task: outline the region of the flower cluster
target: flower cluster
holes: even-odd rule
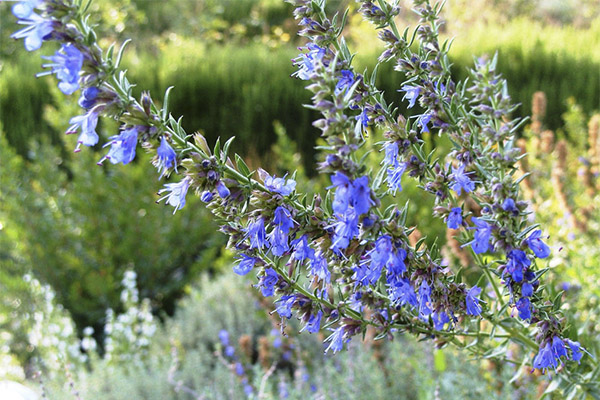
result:
[[[201,134],[190,137],[168,111],[168,90],[161,110],[145,92],[138,101],[131,96],[131,86],[124,73],[117,73],[121,54],[114,60],[112,50],[103,54],[78,4],[65,0],[33,0],[16,3],[12,11],[26,27],[12,36],[24,39],[27,50],[39,48],[44,40],[57,40],[63,45],[46,66],[60,80],[59,89],[67,95],[81,89],[79,102],[84,114],[71,119],[68,133],[79,133],[76,150],[100,141],[96,129],[99,116],[115,117],[121,124],[120,134],[108,138],[106,155],[99,161],[127,164],[134,160],[138,144],[157,154],[153,162],[162,178],[174,170],[184,177],[177,183],[169,183],[158,192],[175,211],[184,207],[189,189],[197,193],[222,224],[221,231],[229,236],[229,246],[238,254],[234,271],[241,276],[255,270],[261,294],[275,297],[275,309],[283,322],[295,315],[304,322],[304,330],[316,334],[324,324],[333,332],[326,340],[328,351],[339,352],[350,339],[372,327],[380,338],[402,331],[435,339],[439,346],[449,342],[465,347],[458,337],[494,338],[496,326],[518,336],[519,342],[539,351],[533,366],[544,370],[566,359],[581,360],[580,345],[567,339],[569,352],[563,344],[563,326],[557,314],[545,306],[535,259],[549,258],[550,248],[542,241],[542,232],[527,219],[527,203],[519,200],[519,186],[510,173],[520,153],[513,140],[520,123],[508,117],[513,107],[504,82],[495,71],[495,60],[477,60],[469,89],[452,81],[446,47],[438,45],[439,9],[424,0],[414,1],[422,22],[414,34],[420,43],[415,51],[395,27],[394,18],[401,10],[385,1],[360,1],[359,14],[377,26],[386,49],[379,60],[395,60],[395,68],[408,78],[401,88],[410,110],[418,104],[423,113],[407,117],[399,116],[386,103],[374,80],[354,71],[350,49],[340,36],[344,28],[326,16],[323,2],[291,0],[303,36],[311,40],[294,61],[296,78],[307,81],[313,108],[322,115],[315,123],[326,144],[319,172],[327,174],[332,183],[327,196],[315,195],[311,201],[296,192],[296,179],[273,176],[260,169],[257,180],[239,155],[233,162],[228,153],[230,142],[210,148]],[[469,246],[495,297],[478,286],[469,286],[440,260],[436,247],[410,242],[405,208],[400,211],[390,196],[402,190],[401,180],[405,172],[435,198],[434,214],[446,221],[447,228],[460,231],[463,246]],[[371,173],[361,157],[371,126],[383,132],[381,169]],[[455,146],[440,160],[424,153],[424,135],[446,135]],[[502,305],[506,294],[521,320],[519,333],[502,315],[507,307],[488,307],[480,296]],[[471,322],[486,319],[495,327],[490,331],[468,332]],[[478,354],[492,350],[480,341],[466,348]],[[529,337],[528,322],[538,324],[537,342]],[[227,357],[233,357],[225,333],[221,337]],[[499,276],[505,289],[502,293],[493,275]],[[487,253],[500,262],[485,259]],[[384,179],[388,189],[380,189]]]

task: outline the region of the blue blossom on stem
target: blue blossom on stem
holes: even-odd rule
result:
[[[524,320],[530,320],[531,318],[531,304],[528,298],[526,297],[521,297],[516,303],[516,309],[517,307],[519,317]]]
[[[265,275],[261,276],[257,287],[261,289],[262,296],[269,297],[274,294],[275,286],[279,279],[277,272],[272,268],[264,268]]]
[[[18,19],[18,24],[22,25],[26,25],[26,27],[12,34],[10,38],[19,39],[24,38],[24,46],[27,51],[33,51],[40,48],[44,40],[49,40],[54,30],[54,26],[53,22],[45,19],[32,10],[39,5],[42,1],[30,0],[28,1],[22,1],[16,4],[12,8],[12,12]]]
[[[568,340],[570,339],[565,339],[571,351],[573,360],[578,362],[579,363],[581,359],[583,354],[581,352],[581,346],[579,342]]]
[[[343,349],[344,339],[344,328],[345,327],[341,326],[334,331],[329,337],[325,339],[325,342],[330,342],[324,353],[326,353],[330,350],[335,354]]]
[[[467,293],[465,303],[466,301],[466,312],[468,315],[472,315],[476,316],[481,314],[482,309],[479,303],[479,299],[478,297],[481,292],[481,288],[474,286]]]
[[[312,259],[315,254],[313,249],[308,245],[307,235],[302,235],[301,237],[291,242],[294,249],[292,256],[295,260],[302,261],[306,259]]]
[[[556,336],[555,335],[552,339],[552,349],[554,356],[559,360],[561,356],[562,357],[568,358],[568,356],[564,343],[560,337]]]
[[[357,121],[361,124],[363,128],[367,128],[369,124],[370,120],[367,110],[367,109],[365,106],[360,114],[355,117],[356,121]]]
[[[476,227],[468,229],[476,229],[474,240],[470,243],[475,254],[479,254],[488,251],[489,247],[489,243],[492,231],[491,225],[484,221],[474,216],[471,220]]]
[[[475,189],[475,185],[464,171],[465,167],[462,163],[458,168],[452,167],[452,171],[453,171],[452,175],[454,182],[452,185],[452,189],[460,196],[463,189],[467,194]]]
[[[423,280],[420,287],[418,295],[419,311],[419,315],[421,319],[424,319],[432,313],[431,306],[431,289],[428,283],[424,280]]]
[[[511,274],[512,278],[515,282],[521,282],[523,279],[523,274],[531,264],[531,262],[524,251],[516,249],[509,251],[508,257],[508,261],[506,265],[506,271]]]
[[[401,178],[406,169],[406,163],[400,163],[394,168],[387,170],[387,174],[386,181],[390,190],[393,195],[395,195],[396,191],[402,191]]]
[[[405,92],[405,94],[402,100],[408,100],[409,102],[408,108],[412,108],[415,104],[416,100],[417,100],[421,90],[421,88],[417,86],[405,85],[403,86],[402,86],[400,90]]]
[[[329,270],[327,265],[327,261],[320,252],[311,260],[310,271],[313,276],[316,276],[323,281],[327,283],[330,283],[331,276],[331,272]]]
[[[518,209],[515,202],[512,198],[506,198],[503,203],[502,206],[503,210],[508,212],[517,213],[518,213]]]
[[[220,180],[219,180],[216,185],[216,189],[220,197],[224,199],[228,197],[231,193],[230,191],[224,183]]]
[[[522,296],[527,297],[531,297],[533,294],[533,287],[530,283],[526,282],[522,285],[521,290],[521,292]]]
[[[358,222],[358,217],[355,211],[350,209],[343,215],[339,215],[337,221],[333,224],[334,230],[334,235],[332,241],[331,249],[337,253],[339,250],[347,248],[351,240],[359,233]]]
[[[90,109],[95,105],[97,97],[100,93],[100,89],[96,87],[92,86],[82,90],[81,95],[78,101],[79,106],[85,109]]]
[[[398,143],[396,142],[386,142],[384,146],[385,155],[384,159],[384,163],[393,167],[397,167],[398,165],[398,158],[399,150]]]
[[[98,122],[98,113],[91,110],[83,115],[74,117],[69,121],[71,125],[66,133],[71,134],[77,133],[78,130],[82,130],[78,138],[77,145],[74,152],[80,152],[80,145],[91,146],[96,145],[99,139],[98,135],[95,130]]]
[[[204,191],[203,191],[200,197],[201,201],[205,203],[209,203],[213,198],[214,196],[212,192],[208,190]]]
[[[315,313],[311,314],[311,315],[307,323],[301,330],[301,331],[305,330],[310,333],[315,333],[319,332],[320,328],[321,321],[323,313],[320,309]]]
[[[161,200],[166,199],[166,203],[174,207],[173,215],[178,210],[182,209],[186,205],[186,200],[185,198],[190,185],[190,178],[186,176],[184,179],[177,183],[170,183],[165,185],[165,188],[161,189],[158,193],[159,195],[164,192],[170,192],[164,196],[157,201],[158,202],[163,201]]]
[[[167,173],[170,168],[176,167],[176,154],[173,148],[169,144],[164,136],[163,136],[161,140],[161,144],[157,149],[157,158],[154,164],[158,169],[160,175],[159,179],[163,177]]]
[[[42,58],[52,61],[50,63],[41,65],[44,68],[51,68],[52,71],[60,81],[58,85],[59,89],[66,95],[70,95],[79,89],[79,76],[83,63],[84,57],[80,50],[71,43],[67,43],[62,45],[60,49],[52,56],[48,57],[44,56]]]
[[[432,118],[432,114],[423,114],[418,117],[417,121],[417,125],[420,127],[422,132],[429,132],[429,128],[428,125]]]
[[[388,283],[388,292],[390,300],[394,306],[402,306],[408,304],[414,307],[418,306],[418,300],[415,292],[408,279],[404,278],[399,279],[395,279],[392,283]]]
[[[224,346],[230,345],[229,344],[229,334],[227,330],[223,329],[224,330],[220,330],[218,334],[219,339]]]
[[[279,315],[283,318],[287,318],[287,319],[291,318],[292,314],[292,310],[291,309],[296,299],[296,295],[283,295],[280,299],[276,301],[276,310]]]
[[[300,54],[300,56],[294,60],[294,65],[298,66],[299,70],[293,73],[292,76],[296,76],[303,80],[308,80],[312,78],[315,72],[315,68],[317,63],[321,63],[323,58],[326,54],[326,50],[320,47],[313,43],[309,43],[307,46],[308,52]]]
[[[527,240],[527,243],[530,248],[538,258],[545,258],[549,256],[551,252],[549,247],[541,240],[542,231],[538,229],[531,234]]]
[[[108,159],[112,164],[116,164],[120,162],[127,164],[133,160],[135,156],[138,138],[139,126],[137,126],[124,130],[118,135],[112,136],[109,142],[102,147],[111,146],[108,154],[97,163],[101,165],[104,160]]]
[[[275,209],[273,223],[277,225],[283,232],[287,234],[294,225],[294,221],[291,217],[290,212],[285,208],[280,206]]]
[[[459,207],[454,207],[450,212],[447,219],[447,225],[449,229],[459,229],[462,223],[462,209]]]
[[[267,176],[264,181],[265,187],[271,191],[278,193],[284,196],[291,194],[295,189],[296,185],[296,181],[292,179],[285,179],[285,176],[282,178],[271,176],[267,174]]]
[[[535,357],[533,361],[533,368],[539,369],[543,371],[552,367],[552,368],[556,369],[558,365],[557,361],[554,356],[552,350],[550,343],[548,342],[545,346],[541,347],[538,353]]]
[[[432,321],[434,325],[434,329],[439,330],[443,330],[444,326],[451,321],[450,320],[450,319],[444,310],[439,312],[434,312],[431,317],[432,317]]]
[[[371,190],[369,184],[368,176],[363,176],[356,179],[353,183],[352,204],[357,214],[360,215],[367,213],[371,207],[371,206],[375,204],[371,197]]]
[[[350,204],[352,192],[352,183],[350,179],[343,173],[339,171],[335,171],[337,172],[331,176],[332,186],[328,187],[328,189],[335,187],[334,199],[332,205],[333,210],[337,215],[341,215],[345,214]]]
[[[356,82],[354,74],[351,70],[341,70],[341,76],[336,84],[335,90],[334,91],[335,95],[339,95],[341,93],[346,93],[352,86]]]
[[[280,257],[284,255],[289,249],[288,234],[278,227],[276,227],[272,232],[268,234],[268,239],[270,246],[271,252],[276,256]]]
[[[264,220],[261,216],[254,221],[249,223],[246,230],[247,236],[250,240],[250,248],[254,249],[256,248],[261,249],[265,246],[266,230],[265,232]]]
[[[247,274],[251,271],[254,266],[256,262],[256,258],[247,255],[242,253],[240,258],[238,260],[238,264],[234,265],[233,270],[237,275],[243,276]]]

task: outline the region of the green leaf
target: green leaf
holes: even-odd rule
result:
[[[249,168],[242,158],[237,154],[235,154],[235,158],[237,167],[239,172],[243,174],[244,176],[248,177],[252,174]]]

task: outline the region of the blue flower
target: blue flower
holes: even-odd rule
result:
[[[79,106],[85,109],[90,109],[95,105],[97,97],[100,93],[100,89],[96,87],[88,87],[83,89],[80,97],[78,101]]]
[[[225,353],[226,356],[232,358],[234,356],[235,352],[235,350],[233,346],[226,346]]]
[[[54,23],[33,12],[33,9],[39,5],[42,1],[31,0],[20,2],[14,5],[12,9],[13,14],[18,18],[18,23],[22,25],[27,25],[26,27],[12,34],[10,38],[18,39],[25,38],[24,45],[27,51],[33,51],[40,48],[44,40],[49,40],[54,30]]]
[[[329,284],[331,278],[331,274],[327,265],[327,260],[320,253],[314,257],[311,261],[310,267],[312,271],[310,271],[313,276],[317,276],[321,280]]]
[[[302,235],[301,237],[291,242],[294,249],[292,256],[295,260],[302,261],[306,259],[312,259],[315,254],[313,249],[308,245],[307,235]]]
[[[523,274],[531,264],[531,262],[524,251],[516,249],[514,249],[509,252],[508,257],[508,261],[506,265],[506,271],[511,274],[512,278],[515,282],[521,282],[523,279]]]
[[[90,110],[89,112],[83,115],[74,117],[69,121],[71,125],[66,133],[71,134],[75,133],[79,130],[82,130],[78,138],[77,145],[74,151],[79,153],[81,145],[90,146],[96,145],[99,139],[98,135],[95,130],[98,122],[98,113]]]
[[[508,212],[517,213],[518,213],[518,209],[515,202],[512,198],[509,198],[505,199],[502,205],[503,210]]]
[[[254,266],[256,262],[256,258],[247,255],[242,253],[240,258],[238,260],[238,264],[234,265],[233,270],[237,275],[243,276],[247,274],[251,271]]]
[[[558,336],[554,336],[552,339],[552,350],[554,355],[558,360],[561,357],[569,358],[563,341]]]
[[[276,227],[272,232],[268,234],[268,238],[271,250],[274,255],[280,257],[284,255],[289,249],[288,234],[278,227]]]
[[[418,126],[420,127],[422,132],[429,132],[429,128],[428,125],[432,118],[432,114],[423,114],[418,117],[417,122]]]
[[[398,165],[398,158],[399,150],[398,143],[396,142],[386,142],[384,146],[385,155],[384,159],[384,163],[393,167],[397,167]]]
[[[528,298],[524,297],[523,297],[518,300],[516,304],[516,309],[517,307],[519,317],[524,320],[528,320],[531,319],[531,304]]]
[[[445,324],[449,323],[450,319],[446,313],[446,312],[442,310],[443,311],[437,312],[433,312],[432,317],[432,321],[434,325],[434,329],[439,330],[443,330]]]
[[[111,137],[109,142],[102,147],[105,147],[110,145],[111,147],[107,155],[102,158],[97,164],[101,164],[107,158],[113,165],[121,162],[126,165],[134,159],[136,151],[139,128],[139,125],[131,128],[123,130],[120,134]]]
[[[279,276],[275,270],[271,268],[267,268],[264,270],[265,274],[261,276],[257,287],[259,287],[263,296],[268,297],[272,296],[274,294],[275,286],[279,280]]]
[[[274,212],[274,216],[273,223],[277,225],[283,232],[287,234],[294,225],[294,221],[291,217],[290,212],[285,208],[279,205]]]
[[[363,176],[356,179],[352,184],[352,204],[357,214],[360,215],[367,213],[372,205],[374,205],[374,201],[371,198],[371,189],[370,191],[368,176]]]
[[[467,194],[475,189],[475,185],[464,171],[465,166],[461,164],[458,168],[452,167],[452,171],[453,171],[452,175],[454,182],[452,186],[452,190],[453,190],[460,196],[463,189]]]
[[[406,169],[406,163],[398,163],[395,168],[387,170],[387,174],[386,181],[391,192],[394,196],[397,191],[402,191],[401,180],[402,176]]]
[[[492,231],[492,227],[486,222],[476,217],[471,218],[471,220],[474,224],[476,228],[468,228],[471,229],[476,229],[474,240],[470,243],[473,249],[474,253],[479,254],[488,251],[489,247],[489,243]]]
[[[329,346],[326,348],[325,353],[327,353],[330,349],[334,353],[341,351],[343,349],[344,339],[344,328],[345,327],[341,326],[334,331],[329,337],[325,339],[325,342],[330,342]]]
[[[276,301],[276,310],[279,315],[283,318],[287,318],[287,319],[291,318],[292,314],[292,307],[296,299],[296,295],[283,295],[280,299]]]
[[[209,203],[212,200],[214,196],[212,192],[207,190],[205,191],[203,191],[200,197],[201,201],[205,203]]]
[[[186,176],[185,178],[178,183],[170,183],[165,185],[165,188],[161,189],[158,193],[159,195],[164,192],[171,192],[157,200],[160,201],[167,198],[166,203],[174,207],[174,211],[173,214],[178,210],[182,209],[186,205],[186,200],[185,198],[190,185],[190,178]]]
[[[83,63],[84,56],[79,49],[70,43],[66,44],[63,44],[60,49],[56,51],[55,55],[49,57],[43,56],[42,58],[52,61],[52,63],[42,65],[43,68],[51,68],[52,71],[60,81],[58,85],[59,89],[66,95],[70,95],[79,89],[79,76]]]
[[[538,258],[545,258],[549,256],[551,252],[549,247],[541,240],[542,231],[538,229],[531,234],[527,240],[527,243],[530,248]]]
[[[409,304],[415,307],[418,305],[417,297],[413,288],[411,285],[409,280],[405,278],[401,278],[393,281],[393,283],[388,285],[388,289],[389,297],[391,301],[394,306]]]
[[[391,252],[387,261],[387,282],[390,283],[394,280],[399,279],[406,271],[406,266],[404,262],[407,254],[405,250],[400,248],[395,251]]]
[[[302,329],[301,331],[305,329],[306,329],[307,332],[311,333],[315,333],[319,332],[320,328],[321,321],[323,313],[321,310],[318,310],[317,313],[312,313],[307,323]]]
[[[370,119],[368,115],[367,108],[365,107],[360,114],[355,117],[356,120],[359,121],[363,128],[367,128],[370,121]]]
[[[245,372],[243,366],[240,362],[237,362],[235,365],[235,371],[238,376],[242,376],[244,373]]]
[[[527,297],[531,297],[533,294],[533,286],[529,283],[527,282],[523,284],[521,288],[521,292],[522,296]]]
[[[447,225],[449,229],[459,229],[462,223],[462,211],[460,207],[456,207],[451,209],[451,211],[448,216],[447,221]]]
[[[423,280],[419,289],[418,295],[419,309],[419,315],[421,319],[426,319],[424,318],[432,313],[431,305],[432,301],[431,296],[431,289],[428,283],[424,280]]]
[[[570,339],[565,339],[572,353],[572,359],[575,361],[579,362],[582,357],[583,354],[581,352],[581,346],[579,342],[568,340]]]
[[[328,187],[328,189],[335,187],[334,199],[332,205],[333,210],[335,214],[340,215],[345,214],[350,204],[352,193],[352,183],[350,179],[343,173],[339,171],[335,171],[337,172],[331,176],[332,186]]]
[[[216,185],[216,189],[219,194],[220,197],[224,199],[228,197],[231,193],[230,191],[224,183],[220,180],[219,180]]]
[[[359,233],[358,222],[358,217],[352,209],[350,209],[343,215],[339,215],[337,221],[332,225],[334,228],[334,234],[332,241],[331,249],[337,253],[339,250],[347,248],[351,240]]]
[[[265,245],[265,239],[266,235],[264,223],[264,219],[261,217],[254,221],[249,223],[246,230],[247,236],[250,240],[250,248],[254,249],[257,248],[262,249]]]
[[[284,196],[291,194],[295,189],[296,185],[296,181],[292,179],[285,179],[285,176],[281,178],[275,176],[271,176],[267,174],[267,176],[264,181],[265,187],[271,191],[278,193]]]
[[[479,299],[478,297],[481,292],[481,288],[474,286],[467,292],[466,299],[466,312],[468,315],[472,315],[476,316],[481,314],[482,309],[479,303]]]
[[[349,70],[341,70],[341,76],[337,83],[334,92],[336,96],[343,92],[345,94],[352,86],[355,82],[355,78],[353,72]]]
[[[169,144],[164,136],[163,136],[161,140],[161,144],[157,149],[157,159],[154,165],[158,168],[160,175],[159,179],[163,177],[168,171],[172,167],[176,166],[176,154],[172,147]]]
[[[421,88],[417,86],[405,85],[401,87],[401,91],[402,91],[406,92],[402,100],[408,100],[409,102],[408,108],[412,108],[415,104],[416,100],[417,100],[421,90]]]
[[[224,330],[220,330],[218,335],[219,339],[224,346],[230,345],[229,344],[229,335],[228,331],[223,329]]]
[[[300,69],[292,74],[292,76],[296,76],[303,80],[310,80],[315,72],[316,64],[321,63],[323,58],[326,54],[326,50],[320,47],[313,43],[309,43],[307,47],[309,51],[306,53],[300,54],[300,56],[294,60],[294,64],[300,67]]]
[[[545,346],[541,347],[538,353],[535,357],[533,361],[533,367],[537,369],[543,370],[548,369],[551,367],[555,369],[558,365],[557,361],[554,356],[552,350],[550,343],[548,342]]]

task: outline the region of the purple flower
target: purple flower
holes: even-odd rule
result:
[[[331,350],[335,353],[340,351],[343,349],[344,339],[344,328],[345,327],[341,326],[334,331],[329,337],[325,339],[325,342],[330,342],[329,346],[326,348],[325,353]]]
[[[307,46],[308,52],[306,53],[300,54],[300,56],[294,60],[294,65],[299,66],[300,69],[292,74],[292,76],[296,76],[303,80],[308,80],[312,77],[315,72],[316,64],[321,63],[323,58],[326,54],[326,50],[320,47],[313,43],[309,43]]]
[[[111,147],[107,155],[102,158],[97,164],[101,164],[107,158],[113,165],[121,162],[125,165],[132,161],[135,156],[137,144],[138,134],[140,127],[136,126],[129,129],[124,130],[118,135],[113,136],[110,138],[110,142],[106,143],[103,147],[109,146],[110,144]]]
[[[421,90],[421,88],[417,86],[403,85],[400,90],[405,92],[405,94],[402,100],[408,100],[409,102],[408,108],[412,108],[415,104],[416,100],[417,100]]]
[[[291,242],[294,249],[294,253],[292,255],[293,258],[299,261],[302,261],[306,259],[312,259],[314,256],[314,251],[308,244],[307,235],[302,235],[301,237]]]
[[[268,297],[273,296],[275,287],[279,279],[277,272],[271,268],[267,268],[264,270],[265,274],[261,276],[257,287],[259,287],[263,296]]]
[[[158,202],[167,199],[165,203],[174,207],[174,211],[173,214],[184,207],[186,202],[185,198],[190,185],[190,178],[186,176],[185,178],[178,183],[170,183],[165,185],[165,188],[161,189],[158,193],[159,195],[164,192],[171,192],[159,199]]]
[[[307,332],[311,333],[315,333],[319,332],[320,328],[321,321],[323,313],[321,310],[318,310],[317,313],[312,313],[307,323],[302,329],[301,331],[305,329],[306,329]]]
[[[523,297],[518,300],[516,304],[516,309],[517,307],[519,317],[524,320],[528,320],[531,319],[531,304],[528,298],[524,297]]]
[[[354,118],[364,127],[362,128],[367,128],[370,121],[367,110],[366,106],[362,111],[361,114],[358,115]]]
[[[398,143],[396,142],[387,142],[384,146],[385,155],[384,159],[384,163],[393,167],[397,167],[398,165],[398,158],[399,150]]]
[[[224,183],[220,180],[219,180],[216,185],[216,189],[220,197],[224,199],[228,197],[231,193],[230,191]]]
[[[352,192],[352,183],[350,179],[343,173],[339,171],[335,171],[337,172],[331,176],[332,186],[328,187],[328,189],[335,187],[334,199],[332,205],[333,210],[337,215],[341,215],[345,214],[350,204]]]
[[[352,209],[350,209],[343,215],[338,215],[337,221],[332,225],[334,228],[334,234],[332,241],[331,249],[337,253],[339,250],[347,248],[351,240],[359,233],[358,222],[358,217]]]
[[[449,323],[450,319],[444,310],[439,312],[434,312],[432,315],[432,321],[434,325],[434,329],[439,330],[443,330],[445,324]]]
[[[100,94],[100,89],[96,87],[88,87],[83,89],[80,97],[78,103],[81,107],[85,109],[89,109],[93,107],[99,94]]]
[[[452,167],[454,183],[452,185],[452,189],[460,196],[463,189],[467,194],[475,189],[475,185],[464,171],[465,166],[461,164],[458,168]]]
[[[251,271],[254,266],[256,262],[256,258],[247,255],[242,253],[240,258],[238,260],[238,264],[234,265],[233,270],[237,275],[243,276],[247,274]]]
[[[355,78],[353,72],[349,70],[341,70],[341,76],[337,83],[334,92],[336,96],[343,92],[345,94],[352,86],[355,82]]]
[[[405,278],[401,278],[393,281],[394,282],[388,285],[388,289],[389,297],[391,301],[394,306],[409,304],[415,307],[418,305],[417,297],[413,288],[411,285],[409,280]]]
[[[451,209],[451,211],[448,216],[447,221],[447,225],[449,229],[459,229],[462,223],[462,211],[460,207],[456,207]]]
[[[276,256],[280,257],[284,255],[289,249],[288,234],[278,227],[276,227],[272,232],[268,234],[268,238],[270,246],[271,252]]]
[[[387,174],[386,181],[391,192],[394,196],[397,191],[402,191],[401,180],[402,176],[406,169],[406,163],[398,163],[395,168],[387,170]]]
[[[244,373],[245,372],[243,366],[240,362],[237,362],[235,365],[235,371],[238,376],[242,376]]]
[[[418,297],[419,307],[419,315],[421,319],[424,319],[432,313],[431,306],[431,289],[428,283],[424,280],[423,280],[419,289]]]
[[[468,315],[472,315],[476,316],[481,314],[482,309],[479,303],[479,299],[478,297],[481,292],[481,288],[474,286],[467,293],[465,303],[466,301],[466,312]]]
[[[207,190],[205,191],[203,191],[200,197],[201,199],[204,203],[208,203],[212,200],[214,196],[212,192]]]
[[[422,132],[429,132],[429,128],[428,125],[431,119],[432,119],[432,115],[430,114],[423,114],[418,117],[417,122],[418,126],[420,127]]]
[[[98,122],[98,113],[91,110],[84,115],[73,117],[69,122],[71,125],[66,133],[69,134],[75,134],[80,128],[81,132],[78,138],[77,145],[74,152],[80,152],[80,145],[91,146],[96,145],[99,139],[98,135],[95,130]]]
[[[568,355],[563,341],[558,336],[554,336],[552,339],[552,350],[555,357],[555,358],[560,359],[560,357],[563,357],[568,358]]]
[[[53,22],[45,19],[32,10],[40,4],[41,4],[41,1],[37,0],[20,1],[12,7],[12,12],[18,19],[18,24],[26,25],[26,27],[12,34],[10,38],[19,39],[24,38],[24,45],[27,51],[33,51],[39,49],[41,46],[43,41],[50,39],[51,35],[54,30],[54,26]]]
[[[280,206],[275,209],[273,223],[277,225],[283,232],[287,234],[294,225],[294,221],[291,217],[290,212],[285,208]]]
[[[327,261],[320,253],[314,257],[311,261],[310,267],[310,271],[313,276],[316,276],[323,281],[329,283],[331,278],[331,274],[327,265]]]
[[[60,49],[52,56],[48,57],[44,56],[42,58],[52,61],[50,63],[41,65],[44,68],[51,68],[53,72],[60,81],[58,85],[59,89],[66,95],[70,95],[79,89],[79,76],[83,63],[84,56],[79,49],[70,43],[62,45]]]
[[[540,347],[540,349],[538,353],[535,357],[533,361],[533,367],[537,369],[541,369],[543,371],[551,367],[555,369],[558,365],[557,361],[554,356],[552,350],[550,343],[548,342],[544,347]]]
[[[367,213],[372,205],[374,205],[374,202],[371,198],[371,189],[370,191],[368,176],[363,176],[356,179],[352,184],[352,204],[357,214],[360,215]]]
[[[246,230],[247,236],[250,240],[250,248],[254,249],[257,248],[262,249],[265,245],[265,239],[266,235],[264,223],[264,219],[261,217],[254,221],[249,223]]]
[[[568,340],[570,339],[565,339],[572,353],[572,359],[575,361],[579,362],[582,357],[581,348],[581,346],[579,342]]]
[[[161,144],[157,149],[157,159],[154,165],[158,168],[160,175],[159,179],[163,177],[167,172],[172,167],[176,166],[176,154],[172,147],[169,144],[164,136],[163,136],[161,140]]]
[[[515,202],[512,198],[509,198],[505,199],[502,205],[503,210],[508,212],[517,213],[518,213],[518,209]]]
[[[516,249],[514,249],[509,252],[508,261],[506,265],[506,271],[511,274],[512,278],[515,282],[521,282],[523,279],[523,274],[531,264],[531,262],[524,251]]]
[[[230,345],[229,344],[229,335],[228,331],[223,329],[224,330],[220,330],[218,335],[219,339],[224,346]]]
[[[279,315],[283,318],[287,318],[287,319],[291,318],[292,314],[292,307],[296,299],[296,295],[283,295],[280,299],[276,301],[276,310]]]
[[[551,252],[549,247],[541,240],[542,231],[538,229],[531,234],[527,240],[527,243],[530,248],[538,258],[545,258],[549,256]]]
[[[526,282],[522,285],[521,290],[521,292],[522,296],[527,297],[531,297],[533,294],[533,287],[530,283]]]
[[[474,240],[470,243],[473,249],[474,253],[479,254],[488,251],[492,228],[488,223],[476,217],[471,218],[471,220],[474,224],[476,228],[468,228],[471,229],[476,229]]]
[[[226,356],[232,358],[234,356],[235,352],[235,350],[233,346],[226,346],[225,353]]]
[[[283,178],[272,176],[268,175],[264,181],[266,188],[273,192],[279,193],[284,196],[291,194],[295,189],[296,185],[296,181],[292,179],[285,179],[285,175]]]

